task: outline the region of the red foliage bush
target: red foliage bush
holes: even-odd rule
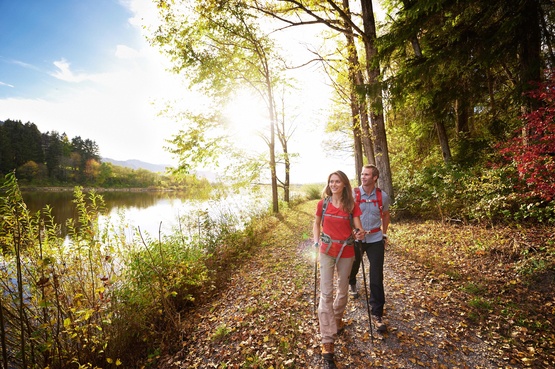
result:
[[[506,159],[515,163],[524,186],[520,190],[523,196],[535,197],[549,202],[555,199],[555,71],[551,72],[548,81],[539,85],[538,89],[529,92],[529,96],[537,100],[541,107],[536,110],[522,116],[523,128],[527,134],[523,136],[522,131],[517,133],[514,138],[503,144],[500,152]]]

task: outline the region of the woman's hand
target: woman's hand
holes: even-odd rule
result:
[[[362,229],[360,229],[356,228],[354,231],[354,235],[356,240],[364,240],[366,232]]]

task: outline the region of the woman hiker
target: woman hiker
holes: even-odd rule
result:
[[[348,299],[349,277],[355,254],[354,249],[354,237],[359,240],[363,238],[365,233],[360,221],[361,210],[354,200],[351,186],[348,177],[341,171],[335,171],[329,175],[327,184],[323,192],[323,199],[318,201],[313,228],[314,246],[319,247],[320,263],[320,297],[318,311],[319,324],[324,362],[323,369],[335,369],[334,350],[334,342],[337,336],[344,328],[343,316]],[[337,269],[337,292],[334,300],[334,275]]]

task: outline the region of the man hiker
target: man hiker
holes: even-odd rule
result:
[[[383,272],[385,248],[387,240],[387,231],[390,221],[390,196],[376,186],[379,176],[379,169],[374,165],[364,165],[361,174],[362,185],[354,189],[355,195],[355,200],[359,205],[362,212],[360,219],[366,234],[362,242],[358,242],[355,246],[355,257],[349,278],[350,292],[351,297],[358,297],[356,278],[359,269],[363,251],[366,253],[370,266],[369,276],[370,294],[369,302],[372,312],[372,320],[378,332],[383,332],[387,330],[386,326],[382,319],[385,301],[385,297],[383,281]]]

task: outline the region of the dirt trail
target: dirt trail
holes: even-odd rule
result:
[[[367,308],[364,297],[364,285],[362,274],[358,275],[359,298],[349,301],[346,316],[349,326],[339,343],[342,349],[338,358],[342,368],[363,368],[354,358],[361,357],[368,367],[399,368],[513,368],[495,352],[493,347],[479,336],[480,335],[465,323],[465,318],[458,310],[454,291],[444,290],[444,284],[438,284],[436,278],[428,275],[420,266],[399,258],[394,251],[393,246],[386,253],[386,261],[384,266],[386,298],[384,321],[388,327],[388,331],[382,335],[374,331],[374,345],[370,340]]]
[[[229,283],[213,300],[190,313],[186,320],[182,350],[176,354],[159,360],[157,367],[162,369],[177,368],[320,368],[322,364],[317,320],[313,305],[314,282],[314,262],[311,241],[307,237],[310,233],[314,205],[308,202],[296,211],[276,221],[274,232],[259,249],[237,272]],[[348,325],[336,344],[337,365],[339,369],[387,368],[512,368],[478,332],[466,324],[457,307],[460,298],[447,282],[437,283],[439,276],[430,275],[420,266],[399,258],[392,246],[386,253],[385,276],[386,300],[384,318],[389,330],[381,336],[374,331],[373,344],[369,334],[368,317],[364,296],[362,274],[358,275],[361,297],[349,301],[345,318]]]

